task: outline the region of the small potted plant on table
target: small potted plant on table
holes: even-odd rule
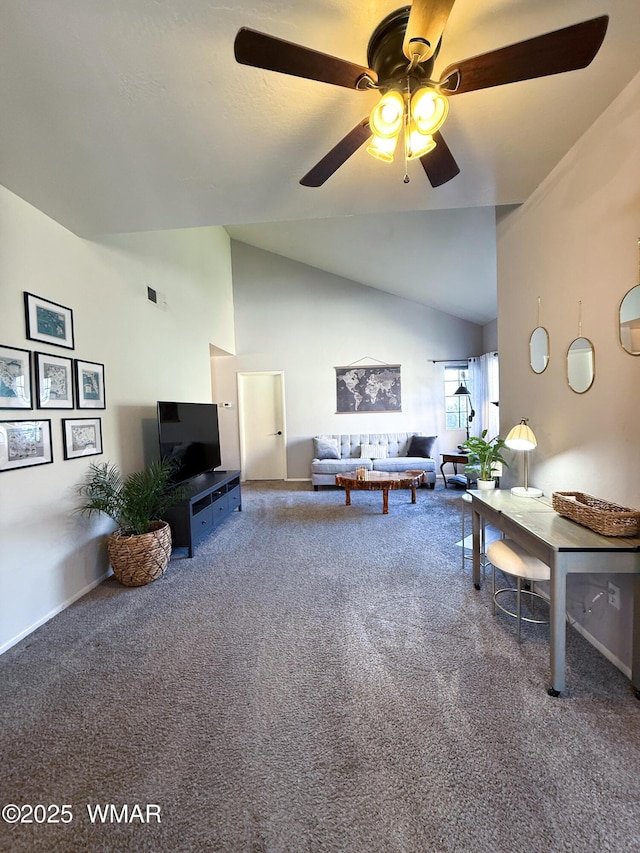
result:
[[[495,487],[496,470],[500,464],[509,467],[501,452],[505,447],[505,441],[498,436],[489,440],[485,439],[488,429],[484,429],[480,436],[471,437],[462,442],[462,447],[469,452],[468,463],[465,470],[468,474],[477,477],[477,489],[491,489]]]
[[[183,496],[183,488],[175,486],[171,479],[174,467],[168,459],[151,463],[146,469],[123,478],[117,466],[107,462],[90,465],[86,480],[79,490],[84,502],[78,507],[81,514],[88,516],[103,512],[115,521],[117,529],[108,536],[109,559],[115,576],[125,586],[142,586],[163,575],[171,555],[171,531],[168,523],[161,520],[162,514]]]

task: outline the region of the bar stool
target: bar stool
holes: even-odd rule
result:
[[[550,568],[543,562],[529,553],[513,540],[502,539],[490,544],[487,550],[487,557],[492,566],[493,613],[496,607],[517,620],[517,639],[521,642],[521,621],[538,624],[547,624],[548,620],[522,616],[521,610],[522,596],[526,595],[546,601],[545,597],[533,591],[533,584],[537,581],[548,581],[550,577]],[[496,569],[517,579],[516,593],[517,597],[516,613],[500,604],[498,598],[501,594],[514,591],[513,587],[504,587],[496,590],[495,573]],[[532,586],[530,590],[521,588],[523,580],[530,582]]]
[[[461,524],[462,546],[462,568],[464,571],[465,560],[473,561],[473,550],[465,548],[466,530],[466,512],[467,506],[471,504],[472,500],[471,495],[465,491],[462,495]],[[481,538],[480,543],[480,564],[483,569],[486,569],[487,563],[485,548],[485,522],[482,518],[480,534]]]

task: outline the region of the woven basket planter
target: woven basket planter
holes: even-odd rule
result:
[[[108,537],[108,549],[109,559],[115,576],[119,582],[128,587],[135,587],[147,584],[163,575],[168,564],[171,554],[171,531],[168,523],[161,521],[151,522],[149,533],[137,535],[127,535],[117,530]]]

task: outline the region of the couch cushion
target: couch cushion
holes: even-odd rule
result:
[[[314,458],[322,460],[325,459],[340,459],[340,451],[338,441],[334,439],[321,437],[316,437],[314,440]]]
[[[361,457],[371,459],[383,459],[387,457],[387,448],[386,444],[361,444]]]
[[[431,458],[432,448],[437,436],[419,436],[415,435],[410,439],[407,456]]]
[[[378,460],[373,460],[373,466],[374,470],[393,472],[403,472],[409,470],[414,470],[435,471],[435,460],[422,457],[387,457],[389,458]]]
[[[367,459],[357,460],[351,458],[345,459],[334,459],[314,460],[312,463],[312,474],[339,474],[351,471],[355,471],[356,467],[364,467],[371,471],[373,466],[371,460]]]

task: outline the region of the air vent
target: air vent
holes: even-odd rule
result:
[[[165,312],[167,309],[167,302],[165,294],[161,292],[150,286],[147,286],[147,299],[157,307]]]

